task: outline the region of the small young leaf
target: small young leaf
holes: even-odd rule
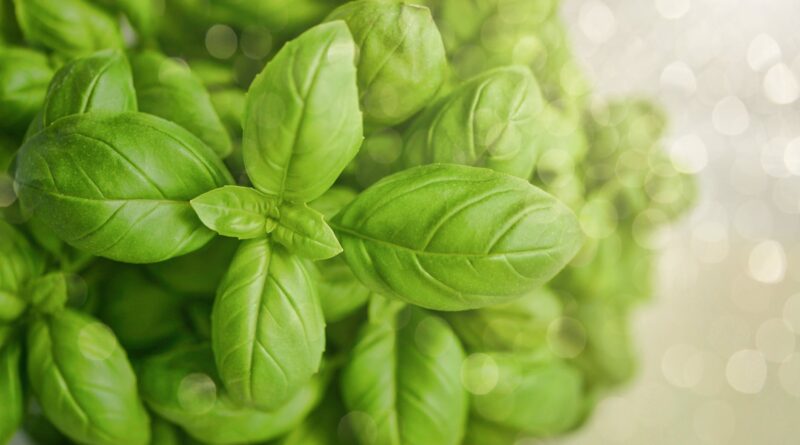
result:
[[[246,170],[254,186],[263,192],[277,196],[281,200],[307,202],[316,198],[326,191],[356,154],[363,139],[361,113],[359,109],[355,64],[355,44],[344,22],[338,21],[315,26],[285,45],[254,80],[248,92],[243,127],[243,153]]]
[[[209,228],[224,236],[245,239],[263,238],[275,228],[275,218],[277,214],[277,199],[249,187],[233,186],[225,186],[218,189],[212,190],[192,200],[191,205],[203,223]]]
[[[332,229],[327,225],[322,214],[304,205],[285,205],[280,207],[280,217],[278,225],[272,233],[273,239],[287,248],[290,252],[312,260],[320,260],[330,258],[339,254],[342,249]]]

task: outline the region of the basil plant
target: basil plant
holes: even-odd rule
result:
[[[646,241],[660,227],[687,212],[695,192],[693,178],[676,170],[659,143],[667,122],[657,106],[642,100],[590,101],[590,91],[571,54],[556,0],[419,1],[263,0],[258,2],[181,0],[0,0],[0,445],[20,436],[23,443],[111,445],[181,444],[370,445],[509,445],[561,435],[580,427],[602,396],[630,380],[637,368],[630,314],[651,295],[654,253]]]

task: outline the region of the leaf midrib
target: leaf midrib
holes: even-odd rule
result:
[[[394,249],[403,250],[419,256],[456,257],[461,258],[465,257],[494,258],[534,255],[550,251],[558,246],[553,246],[527,251],[515,251],[491,253],[458,253],[438,252],[424,251],[397,244],[392,242],[365,235],[348,228],[346,228],[334,223],[330,223],[331,227],[338,232],[366,241],[387,246]]]

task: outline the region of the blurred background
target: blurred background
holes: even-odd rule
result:
[[[664,145],[687,173],[697,173],[701,192],[695,210],[677,224],[663,230],[657,240],[661,251],[656,297],[636,312],[633,332],[641,360],[639,373],[626,388],[603,400],[587,425],[560,444],[797,444],[800,397],[800,250],[800,117],[798,104],[800,69],[800,3],[796,0],[748,1],[726,0],[564,0],[561,13],[569,28],[572,46],[599,99],[641,95],[661,103],[669,112],[669,127]]]

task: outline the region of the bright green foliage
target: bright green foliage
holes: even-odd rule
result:
[[[459,444],[465,428],[467,409],[466,393],[460,382],[460,369],[464,354],[456,337],[443,320],[415,309],[409,309],[410,312],[398,315],[382,314],[363,326],[349,360],[342,373],[342,392],[345,404],[350,411],[364,413],[364,416],[351,416],[352,427],[362,444],[420,444],[425,443],[447,445]]]
[[[243,154],[248,176],[258,190],[278,197],[279,201],[310,201],[322,195],[334,182],[349,161],[355,156],[362,139],[361,113],[358,107],[358,96],[354,61],[356,49],[349,31],[342,21],[336,21],[312,28],[285,46],[254,81],[248,92],[247,106],[244,118]]]
[[[191,201],[192,207],[206,226],[222,235],[244,239],[264,238],[268,233],[277,242],[285,246],[289,251],[313,260],[330,258],[341,252],[341,248],[333,232],[325,223],[323,215],[304,205],[287,204],[279,207],[279,201],[273,196],[263,194],[252,188],[233,186],[228,186],[208,192]]]
[[[416,5],[392,1],[379,2],[368,0],[361,0],[346,3],[328,16],[327,20],[344,20],[358,43],[358,84],[366,123],[381,125],[394,125],[404,121],[428,104],[434,97],[447,76],[447,63],[442,39],[428,9]]]
[[[375,292],[428,308],[443,310],[465,310],[505,302],[519,297],[548,281],[575,255],[583,239],[573,213],[550,195],[520,179],[483,169],[453,165],[437,164],[410,169],[385,179],[366,190],[334,219],[334,226],[342,242],[347,260],[357,277]],[[412,211],[414,218],[405,218]]]
[[[299,259],[265,239],[244,241],[233,259],[227,274],[220,285],[212,314],[212,341],[219,375],[232,399],[245,404],[266,409],[276,409],[294,395],[318,371],[324,347],[324,322],[313,284]]]
[[[149,418],[137,395],[136,378],[126,355],[109,328],[88,316],[69,310],[65,310],[56,314],[47,316],[32,323],[27,334],[28,355],[27,366],[30,383],[47,417],[62,431],[74,440],[87,444],[110,445],[115,444],[146,445],[149,441]]]
[[[205,225],[221,235],[241,239],[248,239],[263,238],[277,227],[277,220],[280,216],[278,212],[278,202],[275,197],[261,193],[253,188],[237,186],[226,186],[208,192],[192,200],[191,206]]]
[[[188,201],[199,194],[230,182],[230,175],[208,147],[187,131],[168,121],[144,113],[99,113],[63,118],[28,140],[19,152],[17,175],[18,193],[23,206],[43,221],[66,242],[97,255],[130,262],[157,262],[195,250],[209,241],[213,234],[203,226],[193,213]]]
[[[667,117],[657,106],[642,99],[594,100],[571,50],[556,0],[421,0],[414,4],[391,0],[0,0],[0,443],[6,443],[20,426],[36,444],[61,444],[480,445],[520,445],[549,439],[580,427],[601,399],[632,378],[637,368],[635,336],[629,325],[634,308],[652,294],[657,230],[686,212],[698,193],[693,179],[660,147]]]

